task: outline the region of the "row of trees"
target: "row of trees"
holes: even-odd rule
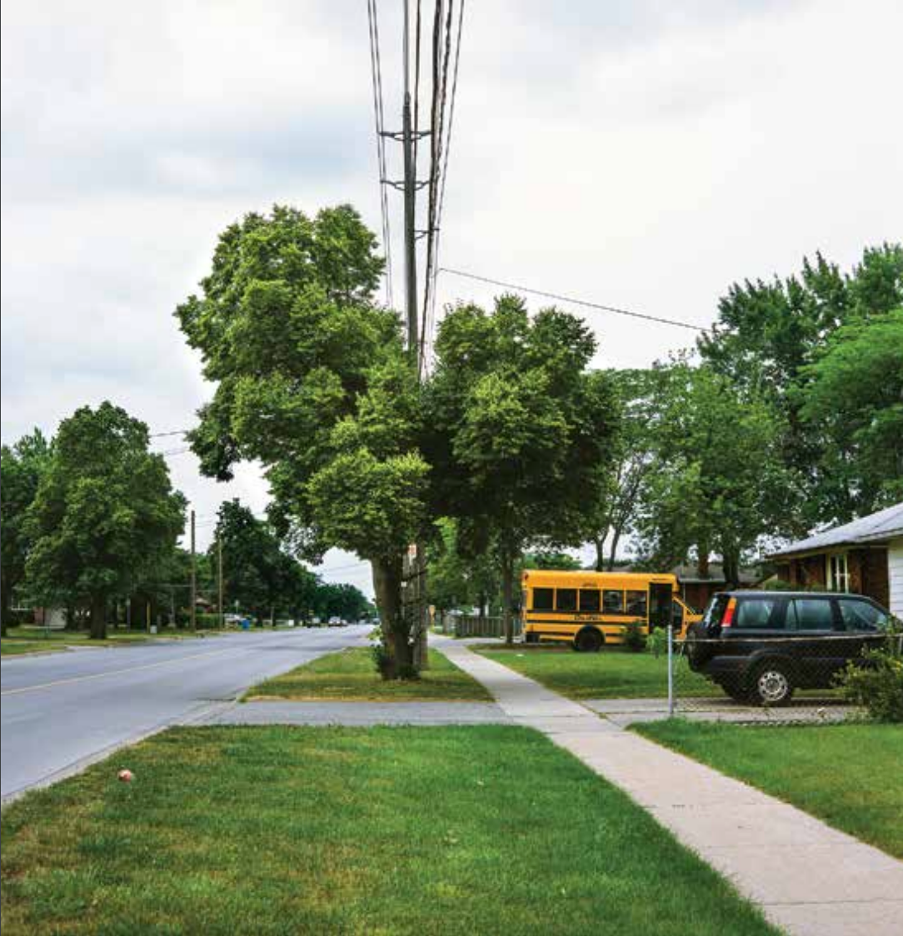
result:
[[[316,560],[331,545],[351,551],[371,561],[390,676],[405,677],[414,672],[410,617],[406,614],[402,557],[411,543],[432,539],[441,516],[456,521],[456,549],[474,565],[491,564],[497,572],[509,615],[517,560],[529,542],[572,543],[617,436],[618,412],[610,376],[587,370],[597,345],[582,320],[552,308],[531,317],[518,297],[502,296],[490,312],[470,304],[450,310],[438,330],[435,371],[426,383],[419,383],[404,346],[399,315],[372,302],[383,266],[374,237],[349,205],[323,211],[312,219],[294,209],[276,206],[268,217],[252,213],[221,235],[209,276],[176,313],[189,343],[203,355],[204,375],[217,389],[190,438],[207,474],[227,480],[236,462],[250,458],[263,464],[273,497],[273,514],[299,555]]]
[[[164,457],[150,451],[147,426],[106,401],[95,409],[84,407],[62,422],[52,441],[37,430],[1,450],[0,508],[2,512],[2,622],[5,634],[14,593],[37,605],[66,607],[70,625],[83,618],[89,619],[92,637],[104,638],[109,608],[137,597],[142,616],[151,608],[173,608],[187,604],[191,556],[176,545],[185,523],[185,498],[172,487]],[[301,618],[324,616],[361,617],[371,609],[366,597],[354,586],[325,583],[286,552],[272,529],[235,500],[221,505],[215,533],[223,548],[225,600],[263,619],[287,612]],[[198,578],[216,596],[217,558],[214,545],[208,555],[196,557]]]
[[[357,620],[372,615],[372,604],[359,589],[349,584],[327,583],[286,552],[281,541],[267,521],[256,518],[252,511],[237,500],[223,502],[219,510],[214,542],[209,546],[206,565],[211,583],[222,551],[225,607],[238,607],[252,614],[260,620],[284,615],[306,622],[316,618],[323,620],[336,616],[348,620]]]
[[[372,300],[383,268],[374,237],[349,205],[323,211],[315,217],[279,205],[268,215],[250,214],[221,235],[209,274],[176,313],[188,343],[202,355],[205,377],[217,387],[190,439],[206,473],[225,480],[243,458],[261,462],[271,487],[275,523],[299,556],[316,559],[331,545],[355,552],[371,562],[391,676],[412,672],[411,622],[406,613],[402,556],[411,542],[432,543],[431,594],[461,592],[482,606],[484,597],[498,589],[508,626],[519,559],[528,547],[558,548],[596,542],[599,567],[613,563],[628,536],[651,564],[695,557],[702,568],[717,554],[732,579],[745,556],[766,535],[790,535],[816,523],[845,519],[900,495],[900,397],[900,247],[867,250],[862,264],[846,277],[820,257],[796,279],[734,286],[720,304],[718,324],[691,353],[644,371],[592,371],[595,339],[580,319],[550,307],[530,317],[521,299],[502,295],[489,311],[467,303],[448,310],[438,329],[433,372],[419,384],[404,346],[400,317]]]
[[[796,276],[783,281],[736,283],[720,302],[718,324],[698,342],[696,364],[688,353],[645,371],[624,371],[613,374],[623,414],[615,470],[602,476],[595,533],[588,538],[597,544],[599,568],[612,565],[624,537],[630,533],[640,560],[661,567],[694,558],[705,573],[711,554],[723,560],[728,581],[736,581],[740,562],[779,537],[796,537],[818,526],[841,523],[902,500],[902,252],[899,244],[867,249],[859,263],[846,275],[819,255]]]
[[[112,599],[127,595],[155,576],[156,571],[171,561],[176,542],[184,527],[185,499],[173,489],[163,456],[150,452],[147,426],[106,401],[95,409],[83,407],[61,423],[55,438],[50,443],[39,431],[2,450],[2,579],[4,633],[9,619],[9,604],[15,589],[24,585],[30,595],[45,605],[90,608],[91,637],[102,638],[106,633],[107,612]]]

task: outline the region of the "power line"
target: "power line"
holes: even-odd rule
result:
[[[149,434],[149,438],[154,438],[174,436],[180,435],[183,436],[187,434],[190,430],[173,430],[169,431],[158,432]]]
[[[532,294],[592,309],[673,326],[706,333],[709,329],[684,321],[666,318],[618,307],[606,305],[561,294],[540,290],[446,267],[438,269],[437,273],[445,273],[498,286],[520,292]]]
[[[380,197],[380,204],[383,244],[386,257],[386,303],[390,308],[393,304],[393,285],[391,245],[391,229],[385,181],[387,177],[384,125],[382,70],[376,0],[367,0],[367,4],[375,128]]]
[[[442,221],[454,116],[458,79],[465,0],[460,0],[457,33],[456,38],[452,85],[449,102],[449,116],[447,138],[442,154],[443,162],[440,178],[438,202],[435,223],[435,238],[431,280],[429,284],[430,297],[429,318],[425,321],[424,336],[424,344],[425,366],[432,342],[432,335],[435,323],[436,297],[436,282],[439,269],[439,254],[442,231]]]
[[[436,1],[433,38],[434,80],[431,135],[431,167],[429,183],[426,266],[418,366],[420,374],[426,367],[435,316],[436,286],[442,214],[451,142],[455,100],[459,70],[464,10],[464,0],[459,0],[456,25],[455,0],[450,0],[446,8],[441,0]],[[452,76],[450,91],[450,61]]]

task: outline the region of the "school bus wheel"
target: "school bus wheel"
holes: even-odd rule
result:
[[[579,631],[575,636],[573,645],[575,650],[579,652],[598,652],[602,648],[604,641],[603,636],[597,628],[591,627],[585,627]]]

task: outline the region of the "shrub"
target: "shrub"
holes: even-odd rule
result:
[[[654,628],[646,639],[646,647],[653,655],[657,659],[667,652],[667,648],[668,638],[666,630],[662,628]]]
[[[637,622],[632,621],[624,626],[624,644],[627,649],[633,652],[640,652],[646,647],[647,639],[641,629],[641,625]]]
[[[846,667],[839,675],[837,681],[846,699],[866,709],[868,716],[875,721],[901,723],[904,704],[904,694],[902,690],[902,676],[904,672],[900,650],[900,637],[891,634],[885,647],[864,650],[862,661],[849,661]]]

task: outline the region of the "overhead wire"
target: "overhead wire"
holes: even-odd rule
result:
[[[385,123],[384,116],[382,77],[382,69],[376,0],[367,0],[367,5],[375,129],[380,199],[381,220],[383,244],[386,261],[385,286],[385,297],[387,306],[392,307],[394,301],[393,294],[393,273],[390,218],[386,185],[387,176],[386,169]]]
[[[464,0],[459,0],[456,25],[455,0],[449,0],[448,6],[437,0],[434,25],[434,82],[433,115],[431,130],[431,170],[429,180],[429,192],[424,300],[421,316],[421,337],[419,353],[419,373],[426,369],[432,342],[432,331],[435,318],[436,286],[442,213],[451,142],[455,99],[459,69],[464,9]],[[452,78],[450,90],[450,61]]]
[[[452,84],[449,100],[449,112],[447,136],[442,155],[443,163],[440,175],[439,191],[435,225],[436,230],[430,288],[430,304],[429,313],[425,326],[425,357],[431,353],[437,298],[436,285],[439,268],[439,256],[442,231],[442,218],[448,173],[449,155],[451,144],[459,70],[465,0],[460,0],[455,47]]]
[[[562,294],[533,288],[447,267],[439,268],[438,273],[445,273],[497,286],[519,292],[531,294],[596,310],[701,332],[707,332],[708,328],[677,319],[672,319],[615,306],[607,305]]]

